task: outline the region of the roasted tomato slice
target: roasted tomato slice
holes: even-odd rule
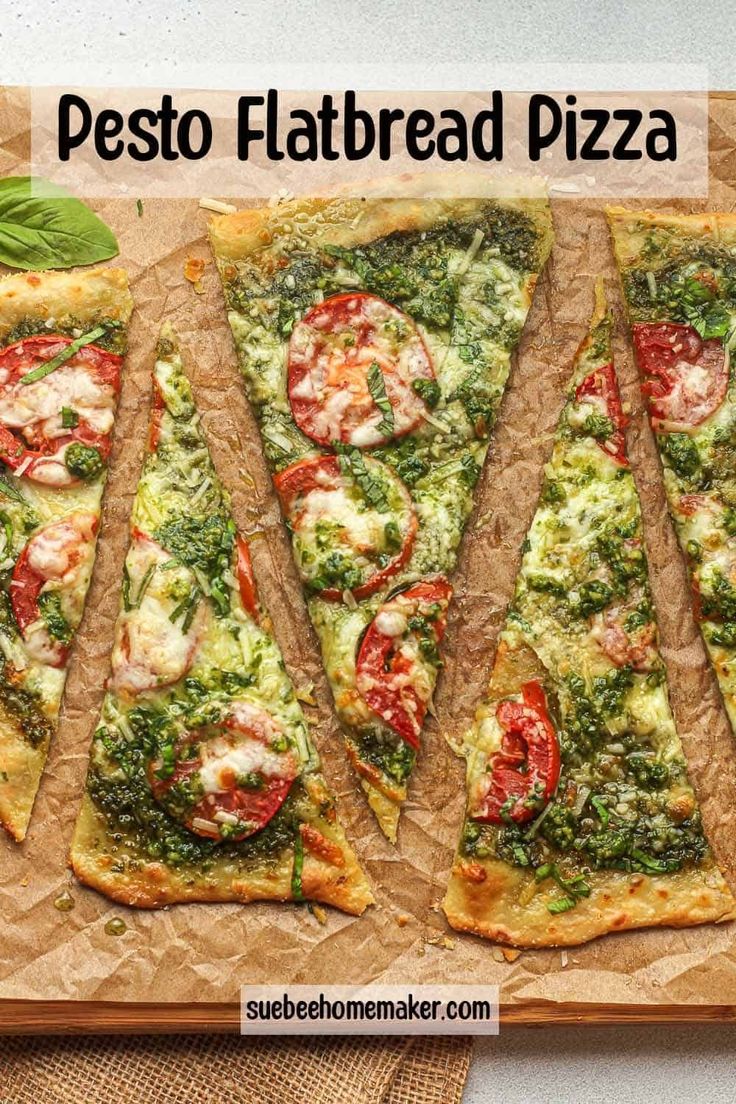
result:
[[[411,497],[402,481],[388,466],[373,458],[365,457],[361,461],[370,486],[370,497],[334,455],[299,461],[275,477],[275,484],[292,533],[296,560],[305,585],[325,599],[340,600],[348,590],[359,600],[375,592],[406,563],[411,554],[417,529],[417,520]]]
[[[26,544],[16,562],[8,589],[14,616],[29,654],[38,661],[54,667],[63,667],[67,660],[72,634],[81,618],[83,605],[93,561],[94,544],[98,523],[96,516],[90,512],[79,511],[62,520],[45,525]]]
[[[644,379],[642,390],[648,399],[653,429],[660,432],[687,431],[700,424],[717,410],[725,399],[728,387],[728,361],[723,342],[715,337],[704,341],[691,326],[665,322],[652,324],[639,323],[633,326],[633,337],[638,363]]]
[[[557,735],[548,711],[545,693],[540,683],[534,679],[522,686],[521,701],[508,699],[501,701],[496,708],[496,718],[503,734],[500,749],[491,756],[488,763],[488,774],[483,777],[473,818],[486,823],[501,824],[511,820],[519,824],[528,822],[547,804],[555,792],[560,772],[560,753]]]
[[[453,588],[444,577],[438,576],[419,581],[395,595],[382,605],[364,635],[358,653],[356,667],[357,689],[368,706],[412,747],[418,748],[421,729],[434,688],[439,661],[438,646],[445,632],[447,611]]]
[[[423,380],[435,380],[431,360],[423,340],[413,321],[396,307],[373,295],[357,292],[333,296],[310,310],[294,327],[288,348],[288,393],[294,420],[304,433],[322,446],[340,442],[362,448],[376,446],[413,431],[424,419],[428,410],[414,385]]]
[[[270,714],[246,701],[232,702],[227,715],[220,724],[188,733],[170,752],[151,761],[148,770],[149,782],[154,796],[172,816],[197,835],[215,840],[239,841],[258,832],[271,820],[283,803],[300,769],[299,759],[277,720]]]
[[[243,607],[250,615],[257,624],[260,618],[256,585],[253,573],[248,543],[242,535],[238,534],[236,540],[236,569],[240,596]]]
[[[184,676],[190,668],[207,623],[207,607],[192,571],[176,560],[157,542],[139,530],[134,530],[125,565],[124,609],[118,619],[112,655],[112,672],[109,685],[117,691],[130,695],[172,684]]]
[[[576,401],[593,407],[611,422],[614,430],[609,437],[597,440],[598,446],[613,460],[620,465],[628,465],[625,436],[626,419],[623,412],[617,381],[613,364],[610,363],[596,369],[584,378],[576,390]]]
[[[42,335],[23,339],[0,351],[0,459],[14,470],[34,481],[54,486],[66,486],[79,481],[65,463],[66,450],[75,443],[95,449],[105,461],[109,455],[116,399],[120,386],[121,357],[91,344],[84,346],[47,376],[27,385],[22,382],[23,377],[59,355],[71,344],[72,338]]]

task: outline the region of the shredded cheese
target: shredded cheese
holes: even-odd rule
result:
[[[217,200],[212,198],[202,197],[199,201],[199,208],[221,214],[232,214],[236,213],[237,209],[235,205]]]

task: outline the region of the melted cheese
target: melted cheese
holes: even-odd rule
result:
[[[123,612],[117,621],[110,686],[120,692],[135,694],[177,681],[190,669],[199,642],[206,626],[207,614],[205,602],[200,599],[197,610],[187,631],[183,631],[184,612],[171,621],[185,594],[191,594],[196,586],[196,579],[188,568],[178,563],[156,542],[145,537],[134,539],[126,559],[133,608]]]

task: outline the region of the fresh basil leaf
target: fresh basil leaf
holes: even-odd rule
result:
[[[34,270],[70,268],[77,265],[90,265],[118,255],[119,247],[113,232],[86,205],[61,188],[44,179],[25,176],[0,179],[0,261],[11,267]]]

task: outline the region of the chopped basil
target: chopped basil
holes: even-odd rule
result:
[[[572,897],[566,896],[557,899],[547,904],[547,910],[552,914],[559,914],[573,909],[577,903],[577,900]]]
[[[415,392],[424,402],[430,409],[434,409],[437,405],[441,396],[441,390],[439,385],[436,380],[421,378],[415,379],[412,383],[412,387]]]
[[[385,486],[383,482],[370,473],[366,464],[365,459],[359,449],[337,443],[335,447],[338,456],[341,472],[347,477],[352,478],[361,490],[368,504],[380,512],[384,513],[389,511],[389,504]]]
[[[44,378],[55,371],[84,347],[94,342],[105,335],[110,328],[117,328],[119,323],[107,322],[97,326],[88,332],[75,339],[51,360],[47,361],[23,376],[19,382],[24,385],[28,385]]]
[[[393,409],[387,395],[383,376],[378,362],[373,361],[368,371],[367,376],[368,387],[376,405],[381,412],[382,418],[376,428],[383,435],[389,437],[393,435],[395,424]]]

